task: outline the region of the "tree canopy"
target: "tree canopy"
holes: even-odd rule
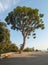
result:
[[[10,39],[10,34],[8,29],[7,28],[6,23],[2,22],[0,22],[0,42],[7,42],[8,41],[9,43]]]
[[[0,53],[9,52],[9,51],[14,52],[12,51],[16,52],[15,51],[17,52],[18,51],[18,47],[14,44],[11,43],[10,38],[10,32],[7,27],[6,23],[2,22],[0,22]]]
[[[2,52],[5,48],[7,45],[8,44],[9,46],[10,40],[10,34],[8,28],[7,30],[7,26],[6,23],[2,22],[0,22],[0,52]]]
[[[19,31],[18,30],[21,32],[22,32],[23,38],[23,46],[22,44],[21,49],[23,49],[25,43],[25,39],[30,36],[31,32],[33,33],[33,37],[35,38],[35,34],[36,36],[35,31],[35,30],[40,28],[43,29],[44,29],[44,24],[42,19],[44,15],[40,13],[39,15],[39,10],[37,9],[33,9],[29,7],[24,7],[26,6],[23,7],[19,6],[17,7],[12,11],[9,13],[8,12],[8,16],[5,18],[5,22],[6,21],[8,25],[11,24],[11,29]]]

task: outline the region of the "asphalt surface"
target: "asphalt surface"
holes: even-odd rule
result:
[[[29,57],[21,57],[11,58],[7,58],[0,60],[0,65],[48,65],[48,54],[34,55],[36,54],[32,55]],[[34,56],[36,57],[33,57]]]

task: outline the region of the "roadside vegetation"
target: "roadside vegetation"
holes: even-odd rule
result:
[[[7,27],[6,23],[2,22],[0,22],[0,55],[2,53],[13,52],[17,52],[18,51],[18,47],[10,41],[10,32],[7,28]]]

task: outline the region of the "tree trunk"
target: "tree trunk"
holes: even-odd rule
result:
[[[23,50],[25,45],[26,37],[23,36],[23,44],[22,44],[19,52],[20,54]]]

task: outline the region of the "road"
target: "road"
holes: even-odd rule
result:
[[[0,60],[0,65],[48,65],[48,54],[44,54],[38,55],[39,54],[35,55],[35,54],[28,57],[20,57],[12,58],[8,58]]]

